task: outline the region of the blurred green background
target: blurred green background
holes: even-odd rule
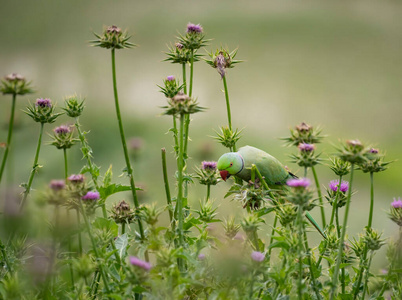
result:
[[[86,107],[81,122],[94,152],[95,162],[105,171],[112,163],[116,180],[124,182],[124,178],[118,178],[124,164],[114,107],[111,74],[110,51],[89,46],[88,41],[94,38],[92,32],[102,33],[103,26],[114,24],[129,31],[137,49],[117,51],[117,70],[119,93],[124,124],[127,137],[140,137],[144,143],[135,163],[137,183],[144,187],[142,201],[165,203],[159,149],[168,148],[170,179],[173,190],[175,162],[172,152],[172,136],[167,134],[172,118],[160,115],[166,100],[157,87],[167,75],[181,76],[181,67],[163,61],[168,44],[173,43],[178,32],[184,32],[187,22],[201,23],[208,38],[213,39],[206,49],[210,51],[225,45],[231,50],[239,46],[237,58],[246,61],[229,70],[227,75],[234,126],[244,130],[239,145],[250,144],[270,152],[299,175],[303,172],[290,162],[289,154],[296,149],[285,148],[279,138],[289,135],[289,129],[303,121],[322,128],[327,137],[318,148],[324,159],[332,154],[340,140],[357,139],[386,151],[386,160],[397,160],[388,171],[375,176],[376,211],[373,226],[391,237],[398,228],[385,216],[392,198],[401,195],[402,174],[400,156],[402,144],[402,83],[402,4],[398,1],[339,1],[333,2],[311,1],[242,1],[238,0],[210,1],[144,1],[69,0],[2,1],[0,8],[0,76],[18,72],[32,81],[37,93],[28,97],[19,97],[12,156],[8,164],[16,168],[8,176],[15,186],[27,180],[32,164],[39,127],[21,111],[38,97],[48,97],[63,107],[63,97],[76,93],[86,98]],[[192,115],[189,171],[206,159],[217,160],[226,150],[211,138],[219,127],[227,123],[222,83],[217,71],[200,61],[195,65],[194,94],[208,112]],[[355,188],[357,193],[352,204],[350,234],[356,235],[366,225],[369,208],[369,175],[357,173]],[[63,177],[62,152],[46,144],[51,138],[45,136],[39,163],[44,166],[34,181],[34,188],[41,191],[51,179]],[[229,187],[229,183],[222,183],[211,190],[222,218],[234,213],[239,217],[243,215],[240,205],[222,197]],[[10,97],[0,96],[0,142],[5,142],[11,101]],[[78,173],[83,163],[79,147],[75,146],[69,153],[71,173]],[[191,188],[190,200],[194,208],[204,196],[204,188],[195,183]],[[323,186],[334,177],[324,165],[317,168]],[[72,121],[62,115],[56,123],[45,128],[49,134],[56,125]],[[110,199],[109,205],[115,201],[130,196],[121,194]],[[7,184],[0,186],[2,198]],[[33,192],[33,198],[38,197],[39,192]],[[319,216],[317,208],[313,213]]]

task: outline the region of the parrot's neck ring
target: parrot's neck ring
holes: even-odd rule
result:
[[[244,168],[244,160],[242,156],[238,153],[239,157],[241,158],[242,166],[240,170],[238,170],[240,171],[235,174],[233,175],[236,175],[240,173]]]

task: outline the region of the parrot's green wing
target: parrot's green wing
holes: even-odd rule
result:
[[[244,166],[241,172],[235,175],[248,182],[251,178],[251,167],[254,163],[263,177],[264,176],[266,182],[271,186],[276,185],[281,185],[286,183],[286,180],[293,177],[277,159],[269,154],[257,148],[249,146],[244,146],[239,149],[238,152],[242,157],[244,161]]]

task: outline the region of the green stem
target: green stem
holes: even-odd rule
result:
[[[324,207],[321,190],[318,179],[316,171],[314,166],[311,167],[312,170],[316,186],[318,196],[320,205],[321,215],[323,228],[327,227],[326,226],[326,221]],[[341,183],[340,181],[338,190],[340,189],[340,185]]]
[[[41,142],[43,133],[44,123],[41,123],[39,136],[37,146],[36,152],[33,165],[28,182],[28,183],[24,192],[24,195],[22,201],[20,205],[20,211],[22,210],[29,193],[30,193],[32,183],[36,172],[38,167],[38,160],[41,146]]]
[[[167,200],[169,215],[169,219],[171,224],[172,224],[173,218],[173,209],[171,199],[170,189],[168,179],[167,169],[166,158],[166,150],[167,149],[163,148],[161,150],[162,161],[163,175],[165,190],[165,192]]]
[[[100,258],[97,246],[94,238],[92,233],[91,226],[90,224],[81,200],[78,201],[81,212],[84,219],[84,222],[87,229],[88,235],[89,235],[92,246],[96,259],[100,260]],[[103,269],[103,264],[99,262],[98,268],[99,266],[100,273],[107,293],[111,292],[110,291],[107,278]]]
[[[278,216],[275,212],[275,216],[272,229],[271,233],[270,244],[271,245],[273,243],[274,237],[276,231],[276,227],[278,219]],[[269,248],[268,252],[269,256],[269,260],[270,259],[272,248]]]
[[[125,234],[125,227],[126,223],[124,221],[121,225],[121,235]],[[115,244],[113,243],[112,243],[113,245]]]
[[[81,228],[81,222],[79,210],[77,209],[76,211],[77,215],[78,231],[78,238],[79,252],[79,256],[82,256],[83,250],[82,239],[81,230],[80,226]],[[82,200],[77,200],[80,201]]]
[[[368,229],[371,229],[372,225],[373,214],[374,206],[374,179],[373,172],[370,172],[370,181],[371,185],[370,194],[370,210],[368,224]]]
[[[93,295],[92,296],[92,298],[93,300],[96,299],[96,295],[99,284],[100,274],[98,270],[96,270],[91,284],[89,292],[89,296]]]
[[[9,124],[8,129],[8,134],[7,139],[6,146],[0,170],[0,182],[1,184],[2,177],[5,167],[8,155],[11,145],[12,136],[14,124],[14,120],[16,103],[16,94],[13,94],[12,101],[11,112]]]
[[[125,138],[119,104],[117,88],[116,72],[115,61],[115,49],[113,48],[111,52],[112,64],[112,71],[113,85],[115,104],[116,113],[119,127],[120,135],[124,154],[126,165],[127,173],[129,177],[134,204],[137,209],[139,208],[139,203],[136,191],[136,188],[134,180],[133,170],[131,166],[130,160]],[[140,219],[138,219],[138,224],[142,243],[145,239],[144,231],[142,223]],[[149,261],[147,250],[145,253],[146,260]]]
[[[227,114],[228,122],[228,126],[230,130],[231,131],[232,131],[231,114],[230,104],[228,90],[227,85],[226,76],[223,76],[222,79],[224,87],[225,96],[226,102]],[[233,151],[236,151],[236,149],[233,149]]]
[[[337,205],[340,192],[340,187],[342,180],[342,174],[339,179],[339,183],[335,198],[334,202],[332,204],[332,208],[331,217],[329,225],[330,228],[332,226],[335,218],[335,212],[338,212]],[[326,249],[327,242],[325,239],[324,244],[324,246],[322,251],[320,251],[319,258],[317,262],[316,267],[317,267],[317,269],[321,262],[323,257],[323,253],[324,253]],[[336,218],[337,228],[337,232],[339,227],[338,216]],[[341,233],[338,233],[338,239],[340,234]]]
[[[210,198],[210,184],[207,184],[207,191],[206,200],[208,201]]]
[[[89,169],[90,174],[96,190],[99,190],[99,186],[97,182],[98,172],[95,168],[91,158],[92,157],[90,148],[81,129],[81,125],[80,125],[78,117],[76,117],[75,120],[75,125],[81,144],[81,150],[83,154],[87,161],[87,165]],[[103,201],[102,203],[101,201],[101,206],[104,219],[105,218],[107,218],[107,214],[105,201]]]
[[[254,288],[254,280],[255,282],[254,278],[255,272],[253,271],[251,275],[250,288],[249,295],[249,299],[251,299],[251,300],[255,298],[253,298]]]
[[[71,235],[69,234],[67,238],[68,238],[67,243],[68,241],[68,250],[69,254],[68,255],[70,262],[69,261],[69,266],[71,285],[71,290],[74,290],[75,283],[74,280],[74,274],[72,264],[72,250],[71,239]],[[67,209],[67,220],[70,221],[70,211],[71,210]]]
[[[183,211],[183,159],[183,149],[184,151],[183,142],[184,119],[184,114],[180,114],[180,131],[179,155],[177,159],[178,169],[178,185],[177,206],[178,220],[178,224],[179,246],[183,246],[184,242],[183,235],[183,224],[184,220]]]
[[[370,210],[367,228],[367,231],[371,229],[373,216],[374,202],[374,181],[373,172],[370,172],[371,193],[370,202]],[[359,270],[358,278],[357,283],[354,290],[354,300],[358,296],[360,288],[360,285],[363,277],[365,265],[363,264],[362,264]],[[365,261],[367,257],[368,248],[366,244],[362,256],[362,260]],[[369,272],[369,270],[366,270],[366,272]],[[364,297],[364,292],[363,294],[363,299]]]
[[[309,269],[310,269],[311,283],[313,289],[316,295],[317,299],[322,299],[318,288],[316,282],[314,273],[314,269],[315,264],[313,265],[310,252],[311,250],[309,247],[307,238],[307,234],[305,230],[304,233],[304,238],[306,253],[308,259]]]
[[[186,65],[184,62],[182,65],[182,70],[183,84],[184,94],[187,94],[187,89],[186,74]]]
[[[176,116],[173,116],[173,129],[174,133],[173,131],[174,141],[175,145],[174,148],[176,156],[178,156],[179,145],[178,138],[178,134],[177,125]]]
[[[299,267],[298,271],[299,271],[297,284],[298,298],[299,299],[303,299],[303,290],[302,286],[303,270],[303,242],[302,244],[303,238],[303,228],[304,226],[302,218],[302,207],[300,204],[298,207],[298,214],[297,216],[299,241],[298,242],[298,250],[297,248],[298,254],[298,263]]]
[[[370,254],[369,260],[365,276],[363,292],[362,297],[363,300],[365,299],[366,290],[367,288],[368,282],[370,271],[371,264],[374,252],[375,251],[371,251]]]
[[[331,226],[332,225],[334,220],[335,212],[337,210],[337,206],[340,192],[340,188],[342,181],[342,175],[340,175],[339,179],[339,183],[335,198],[334,202],[333,203],[332,208],[331,217],[329,225]]]
[[[337,283],[338,279],[339,270],[343,255],[344,241],[346,233],[346,228],[347,224],[350,205],[352,187],[354,170],[354,163],[352,163],[351,166],[350,184],[348,194],[346,205],[344,218],[343,222],[342,231],[340,238],[338,252],[335,269],[334,271],[331,291],[330,300],[333,300],[336,294]]]
[[[193,85],[193,81],[194,65],[194,50],[192,49],[191,48],[190,65],[190,76],[189,93],[189,97],[193,96],[192,95]]]
[[[67,178],[68,176],[68,168],[67,157],[67,153],[66,148],[63,148],[64,164],[64,177]]]

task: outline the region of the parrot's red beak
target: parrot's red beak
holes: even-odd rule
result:
[[[226,170],[221,170],[220,173],[221,177],[225,182],[229,177],[230,176],[228,171]]]

